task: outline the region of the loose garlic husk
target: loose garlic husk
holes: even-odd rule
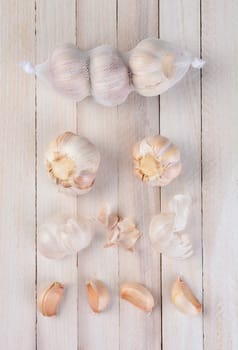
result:
[[[186,259],[190,257],[193,253],[192,246],[189,239],[185,234],[181,232],[186,226],[189,212],[191,204],[191,200],[190,196],[184,195],[175,195],[171,201],[169,205],[171,212],[165,213],[161,213],[153,217],[150,224],[149,234],[151,242],[153,246],[156,251],[165,255],[170,258],[179,259]]]
[[[180,152],[178,148],[167,138],[160,135],[145,138],[134,146],[133,153],[135,173],[141,180],[148,183],[153,186],[163,186],[167,185],[175,178],[180,174],[182,166],[180,160]]]
[[[55,49],[46,62],[35,67],[29,62],[22,62],[21,65],[26,72],[30,74],[35,74],[46,79],[53,87],[57,91],[78,101],[82,100],[91,94],[97,102],[106,106],[114,106],[123,103],[130,92],[134,90],[144,96],[156,96],[167,90],[178,82],[184,76],[191,66],[195,68],[202,68],[204,61],[194,57],[186,51],[177,48],[173,45],[160,39],[152,38],[148,38],[140,42],[135,48],[130,51],[123,53],[118,52],[115,48],[104,45],[88,51],[83,51],[73,45],[69,44],[61,46]]]
[[[129,283],[125,283],[121,286],[120,295],[121,299],[123,299],[129,302],[138,308],[146,312],[151,312],[154,306],[154,299],[150,291],[143,285],[139,283],[133,282],[127,282]]]
[[[60,303],[64,293],[64,285],[58,282],[54,282],[48,287],[43,290],[40,294],[38,298],[37,305],[38,303],[38,310],[43,314],[41,315],[46,316],[50,317],[56,315],[58,306]]]
[[[86,283],[87,292],[88,296],[88,301],[91,308],[95,313],[99,313],[105,310],[109,304],[110,300],[110,295],[108,289],[105,284],[101,281],[97,280],[94,279]]]
[[[187,284],[183,281],[181,277],[178,277],[177,281],[173,284],[171,296],[172,296],[172,301],[179,311],[187,315],[191,316],[195,316],[201,313],[202,311],[202,306],[201,304],[193,294],[191,290]]]
[[[104,225],[108,231],[108,238],[107,242],[105,246],[106,247],[118,246],[130,251],[135,251],[135,245],[137,241],[141,236],[141,234],[135,225],[130,219],[126,218],[121,218],[117,215],[113,213],[109,213],[109,208],[106,206],[102,206],[99,213],[98,220],[100,222]]]
[[[72,255],[89,246],[92,240],[94,234],[90,220],[82,217],[77,219],[69,217],[65,215],[59,215],[51,218],[45,223],[39,227],[38,234],[37,238],[38,238],[37,244],[39,252],[44,256],[51,259],[59,259],[64,257],[68,255]]]
[[[82,194],[87,193],[93,187],[100,161],[100,155],[95,145],[92,144],[89,140],[82,136],[70,132],[66,132],[58,137],[48,146],[45,156],[45,160],[48,172],[56,183],[56,184],[61,186],[67,193]]]
[[[186,51],[182,50],[163,40],[155,38],[147,38],[149,39],[142,40],[135,48],[130,51],[129,58],[129,67],[132,74],[132,82],[136,91],[143,96],[157,96],[164,92],[181,80],[192,65],[195,68],[201,68],[205,62],[197,58],[194,59],[191,54]]]

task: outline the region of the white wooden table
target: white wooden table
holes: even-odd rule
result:
[[[238,238],[237,229],[238,207],[238,67],[238,33],[237,29],[238,1],[205,0],[22,0],[0,0],[0,7],[0,189],[0,349],[9,350],[120,350],[225,350],[238,350],[238,256],[237,252]],[[140,40],[149,36],[159,36],[189,49],[196,55],[202,54],[207,63],[202,73],[191,71],[182,82],[159,98],[144,98],[132,93],[125,104],[117,108],[103,108],[89,99],[77,105],[55,94],[32,76],[24,75],[17,63],[27,58],[38,63],[44,61],[51,50],[59,43],[68,42],[76,43],[84,50],[106,42],[122,50],[131,49]],[[36,253],[37,227],[50,215],[57,212],[95,216],[101,201],[109,201],[118,212],[135,220],[143,234],[135,254],[115,249],[102,249],[104,238],[98,238],[90,249],[61,261],[50,261]],[[66,197],[51,184],[43,164],[44,151],[49,141],[66,130],[80,132],[97,144],[103,156],[96,187],[87,195],[76,198]],[[175,262],[159,256],[152,251],[148,238],[148,227],[151,217],[167,206],[167,201],[176,193],[190,193],[193,198],[192,217],[187,228],[195,248],[195,256],[183,262]],[[146,135],[159,132],[169,137],[182,149],[183,173],[172,184],[160,191],[143,185],[134,176],[132,171],[131,150],[133,144]],[[179,273],[183,275],[204,305],[204,314],[196,318],[189,318],[177,312],[170,300],[171,283]],[[130,280],[137,281],[147,285],[155,296],[157,306],[149,317],[118,298],[120,282]],[[66,294],[57,317],[45,318],[36,311],[36,291],[43,285],[56,280],[66,284]],[[85,280],[93,277],[104,280],[113,294],[110,310],[96,317],[90,310],[86,301]]]

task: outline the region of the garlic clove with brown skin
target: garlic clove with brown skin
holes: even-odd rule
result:
[[[92,144],[89,140],[82,136],[70,132],[66,132],[58,137],[48,146],[45,156],[45,161],[48,172],[57,185],[58,185],[65,189],[68,193],[79,194],[87,193],[93,187],[100,161],[100,155],[95,145]]]
[[[177,281],[173,284],[171,296],[172,296],[172,301],[179,311],[187,315],[191,316],[195,316],[201,313],[202,311],[202,306],[189,287],[182,279],[181,277],[178,277]]]
[[[108,289],[105,284],[101,281],[94,279],[86,283],[87,292],[88,296],[88,301],[91,308],[95,313],[100,313],[105,310],[108,306],[110,301],[110,295]]]
[[[154,306],[154,299],[150,291],[143,285],[139,283],[133,282],[127,282],[129,283],[124,283],[121,287],[120,294],[120,298],[125,300],[132,304],[136,307],[146,312],[151,312]]]
[[[135,170],[135,174],[144,182],[146,182],[153,186],[163,186],[167,185],[175,178],[180,174],[182,166],[180,160],[180,152],[178,148],[167,138],[160,135],[157,135],[152,137],[148,137],[144,139],[140,142],[136,144],[133,150],[134,166]]]
[[[65,215],[58,215],[50,218],[43,224],[39,228],[37,238],[37,243],[38,251],[44,256],[50,259],[59,259],[65,257],[65,256],[74,254],[87,247],[90,245],[94,235],[94,233],[91,220],[86,218],[81,217],[77,219],[69,217]]]
[[[50,316],[55,316],[57,313],[57,309],[60,303],[64,293],[64,285],[58,282],[53,282],[52,284],[43,290],[40,294],[38,298],[37,305],[38,303],[38,309],[42,314],[43,316],[52,317]]]

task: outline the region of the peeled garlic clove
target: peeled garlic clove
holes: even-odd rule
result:
[[[83,194],[88,192],[93,187],[100,161],[100,155],[95,145],[92,144],[89,140],[82,136],[70,132],[66,132],[58,137],[48,146],[45,156],[45,160],[48,172],[56,183],[58,185],[64,188],[69,193]]]
[[[169,203],[169,206],[168,204],[170,210],[175,213],[175,219],[174,230],[175,232],[184,230],[187,224],[189,212],[191,207],[192,201],[190,196],[186,195],[178,194],[179,195],[175,195]]]
[[[82,217],[78,219],[68,217],[65,215],[59,215],[51,218],[44,224],[39,227],[37,238],[38,240],[37,244],[39,252],[47,258],[56,259],[62,258],[68,255],[74,254],[85,248],[90,245],[94,234],[90,220]]]
[[[106,245],[106,247],[114,246],[116,245],[121,247],[127,250],[134,251],[134,248],[137,241],[140,237],[141,235],[139,231],[133,222],[127,218],[121,219],[120,217],[119,220],[116,224],[116,225],[111,226],[111,228],[109,231],[109,236],[108,241]]]
[[[133,151],[134,165],[136,175],[143,181],[147,182],[153,186],[164,186],[171,182],[174,178],[178,176],[181,170],[180,153],[179,149],[174,145],[167,138],[160,135],[157,135],[152,137],[148,137],[144,139],[139,143],[136,144]]]
[[[63,296],[64,290],[64,285],[58,282],[54,282],[48,287],[42,291],[38,299],[38,308],[40,312],[41,312],[43,316],[49,316],[47,317],[55,316],[57,312],[58,305],[59,305]]]
[[[201,304],[194,295],[188,285],[183,281],[181,277],[178,277],[177,281],[174,284],[172,288],[172,300],[175,305],[178,309],[180,311],[185,314],[192,316],[196,316],[202,312],[202,308]]]
[[[88,301],[91,308],[95,313],[99,313],[105,310],[109,304],[110,300],[110,296],[109,292],[107,288],[103,282],[98,280],[92,280],[86,283],[86,284],[88,296]]]
[[[121,287],[120,295],[121,299],[123,299],[129,302],[135,306],[146,312],[151,312],[154,306],[154,299],[152,295],[148,289],[146,287],[139,283],[133,282],[127,282],[129,283],[124,283]]]

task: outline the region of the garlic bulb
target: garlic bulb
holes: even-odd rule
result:
[[[135,245],[137,241],[141,236],[141,234],[134,224],[130,219],[126,218],[121,218],[117,215],[112,213],[111,215],[109,212],[109,206],[102,206],[99,213],[98,217],[99,223],[100,221],[109,232],[108,240],[105,247],[120,246],[126,250],[133,251],[135,250]]]
[[[164,186],[168,184],[175,178],[180,174],[182,166],[180,160],[180,152],[178,148],[167,138],[160,135],[145,138],[134,146],[133,153],[135,173],[141,180],[148,183],[153,186]]]
[[[88,192],[93,187],[100,161],[100,155],[98,149],[89,140],[82,136],[70,132],[66,132],[58,137],[48,146],[45,156],[45,159],[48,172],[56,183],[64,188],[66,192],[78,194],[83,194]]]
[[[39,227],[38,234],[38,244],[37,244],[39,252],[44,256],[51,259],[59,259],[76,253],[90,245],[94,234],[90,220],[83,218],[75,219],[62,215],[53,217],[45,223]]]
[[[129,302],[135,306],[146,312],[151,312],[154,306],[154,299],[152,295],[148,289],[146,287],[139,283],[131,282],[127,282],[129,283],[124,283],[121,287],[120,295],[121,299],[123,299]]]
[[[123,103],[127,99],[128,95],[131,91],[130,83],[129,79],[128,70],[119,53],[116,49],[112,48],[109,46],[101,46],[96,48],[91,51],[90,60],[91,91],[91,93],[94,98],[99,104],[107,106],[115,106]]]
[[[154,38],[149,38],[141,41],[133,50],[124,53],[120,53],[115,49],[109,46],[104,45],[88,51],[83,51],[71,44],[67,44],[56,48],[45,63],[40,64],[34,67],[30,62],[22,62],[21,66],[27,73],[34,74],[44,78],[51,84],[53,88],[61,93],[78,101],[82,100],[91,94],[97,102],[106,106],[114,106],[123,103],[129,94],[133,90],[144,96],[156,96],[167,90],[178,82],[184,76],[191,66],[195,68],[202,68],[204,61],[194,57],[189,53],[175,47],[171,44],[160,39]]]
[[[58,282],[54,282],[48,287],[43,290],[40,294],[37,302],[39,311],[41,312],[43,316],[47,316],[49,317],[54,316],[56,315],[58,306],[60,303],[64,293],[64,285]]]
[[[191,316],[195,316],[201,313],[202,312],[202,308],[201,304],[193,294],[191,290],[187,284],[183,281],[181,277],[178,277],[177,281],[173,284],[171,296],[172,296],[172,301],[179,311],[183,313]]]
[[[110,296],[109,292],[107,288],[103,282],[98,280],[92,280],[86,283],[89,304],[91,308],[95,313],[99,313],[103,311],[107,308],[108,305],[110,300]]]
[[[191,54],[178,48],[163,40],[155,38],[149,38],[144,40],[143,40],[133,49],[131,51],[129,55],[129,67],[132,74],[132,80],[135,90],[140,94],[144,96],[157,96],[164,92],[174,85],[180,80],[182,79],[192,65],[195,68],[200,68],[204,65],[204,61],[198,59],[194,59]]]
[[[170,258],[179,259],[185,259],[190,257],[193,253],[192,246],[187,235],[181,232],[186,226],[188,217],[188,213],[190,208],[191,202],[191,197],[184,195],[175,195],[170,203],[170,208],[175,210],[173,212],[165,213],[161,213],[153,217],[150,224],[149,235],[153,246],[156,251],[165,255]]]

